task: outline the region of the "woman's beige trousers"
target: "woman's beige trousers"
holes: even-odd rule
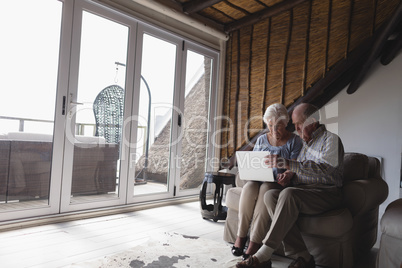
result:
[[[269,229],[271,221],[266,205],[264,203],[264,196],[267,191],[271,189],[282,189],[282,186],[275,182],[266,182],[248,181],[243,187],[239,203],[239,224],[237,236],[242,238],[247,237],[250,231],[250,241],[258,244],[262,244],[262,241],[265,237]]]

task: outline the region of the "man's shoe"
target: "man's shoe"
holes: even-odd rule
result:
[[[291,263],[288,267],[289,268],[315,268],[315,261],[313,256],[312,255],[309,261],[310,262],[306,262],[306,261],[303,257],[299,257]]]
[[[233,246],[231,250],[232,254],[235,256],[242,256],[244,252],[244,249],[242,248],[237,247]]]
[[[238,268],[270,268],[272,267],[272,263],[271,260],[266,261],[261,263],[259,261],[256,257],[252,256],[249,257],[249,258],[243,261],[237,263],[236,266]]]

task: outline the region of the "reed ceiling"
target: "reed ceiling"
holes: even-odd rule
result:
[[[321,107],[347,85],[350,94],[357,90],[367,73],[372,63],[380,57],[383,64],[388,64],[399,52],[402,46],[402,0],[181,0],[156,0],[230,35],[226,48],[225,84],[224,89],[223,114],[228,119],[222,121],[222,128],[228,130],[222,133],[222,141],[221,158],[231,158],[236,150],[246,150],[252,148],[255,138],[265,130],[261,116],[270,104],[279,102],[287,106],[290,113],[295,105],[301,102],[309,102]]]

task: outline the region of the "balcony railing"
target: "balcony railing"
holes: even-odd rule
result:
[[[25,122],[30,122],[45,123],[52,124],[55,122],[52,120],[37,119],[29,118],[14,117],[6,116],[0,116],[0,120],[11,120],[18,121],[18,132],[25,132]],[[96,131],[96,124],[92,123],[76,123],[75,130],[75,135],[85,135],[86,133],[87,127],[92,128],[92,134],[90,135],[94,136]],[[141,137],[146,137],[147,133],[147,127],[145,126],[138,126],[138,128],[143,130],[143,135]],[[146,149],[146,139],[144,138],[143,141],[143,153],[145,153]],[[10,129],[8,132],[14,131]]]
[[[25,122],[34,122],[49,123],[53,123],[53,121],[51,120],[36,119],[28,118],[13,117],[5,116],[0,116],[0,119],[11,120],[19,121],[19,126],[18,131],[20,132],[24,132],[25,126]]]

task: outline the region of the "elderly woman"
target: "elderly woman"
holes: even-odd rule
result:
[[[281,169],[274,168],[274,176],[277,182],[270,182],[248,181],[244,186],[240,197],[239,206],[239,223],[237,237],[232,249],[232,254],[236,256],[243,255],[243,259],[247,259],[249,256],[254,254],[261,247],[263,239],[269,229],[271,220],[263,200],[264,194],[271,189],[280,189],[288,185],[294,173]],[[259,137],[254,147],[254,151],[267,151],[271,154],[276,154],[287,159],[296,159],[302,147],[302,142],[301,138],[285,129],[289,121],[289,115],[284,105],[277,103],[269,106],[264,114],[263,119],[269,129],[268,133]],[[244,250],[247,240],[247,235],[250,230],[250,240],[246,252]]]

